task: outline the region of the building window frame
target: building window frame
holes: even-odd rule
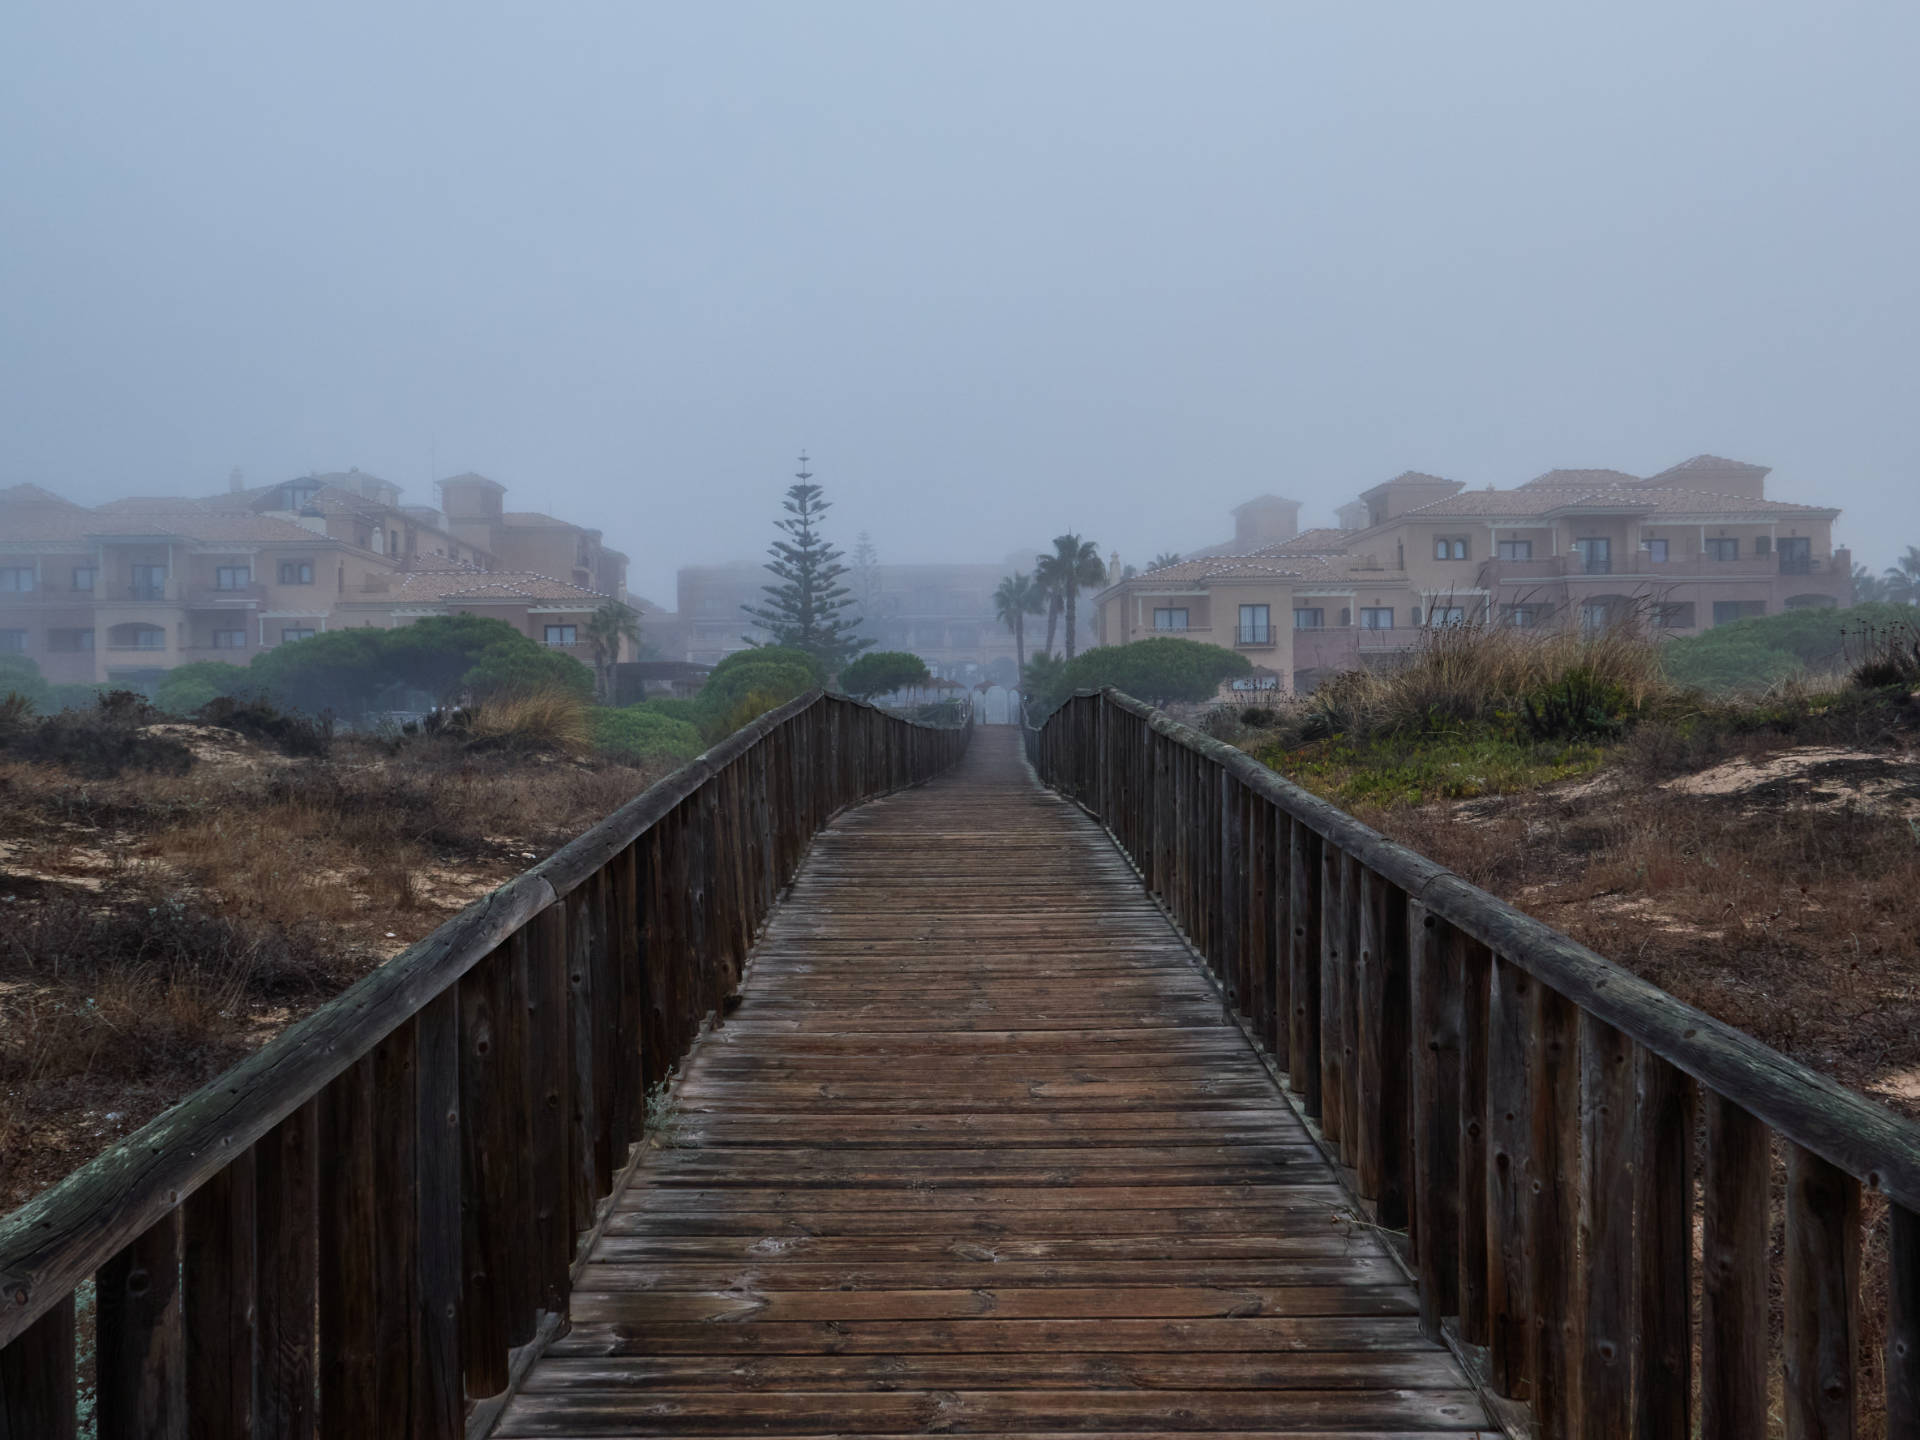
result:
[[[9,566],[0,568],[0,593],[15,593],[19,594],[32,593],[37,590],[37,573],[33,566]]]
[[[227,565],[215,567],[215,589],[226,591],[240,590],[250,585],[252,573],[251,564],[246,565]]]
[[[28,652],[28,631],[23,628],[0,629],[0,654],[24,654]]]
[[[1669,562],[1670,552],[1670,541],[1663,537],[1642,537],[1641,548],[1651,564],[1665,564]]]
[[[227,629],[211,631],[211,646],[216,649],[247,649],[247,633],[245,629]]]
[[[1294,619],[1294,629],[1299,630],[1316,630],[1325,628],[1325,607],[1304,607],[1296,606],[1293,611]]]
[[[544,643],[550,647],[568,647],[577,645],[578,625],[573,623],[544,624]]]
[[[1737,537],[1709,537],[1704,541],[1703,558],[1718,563],[1738,562],[1740,541]]]
[[[1238,618],[1236,632],[1237,643],[1263,645],[1272,643],[1271,605],[1263,603],[1247,603],[1238,605]]]
[[[1529,540],[1507,540],[1498,542],[1497,549],[1498,558],[1502,561],[1530,561],[1533,557],[1533,542]]]
[[[1390,606],[1359,607],[1359,629],[1377,631],[1387,631],[1395,628],[1394,608]]]
[[[1190,628],[1190,607],[1180,606],[1155,606],[1152,611],[1152,629],[1157,633],[1176,632],[1187,632]]]
[[[1468,537],[1456,536],[1434,537],[1434,559],[1441,561],[1463,561],[1470,558],[1470,546]]]
[[[78,566],[71,569],[71,589],[76,592],[92,593],[95,589],[97,582],[97,566]]]
[[[314,628],[306,626],[282,626],[281,631],[281,644],[296,643],[301,640],[313,638],[317,632]]]
[[[278,583],[284,585],[309,585],[314,583],[314,566],[312,560],[280,560],[277,566]]]

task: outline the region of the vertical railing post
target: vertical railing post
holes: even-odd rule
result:
[[[1321,1113],[1321,1006],[1320,987],[1322,838],[1297,820],[1290,827],[1288,967],[1289,976],[1290,1076],[1292,1088],[1301,1095],[1307,1115],[1317,1118]]]
[[[1633,1225],[1635,1172],[1639,1156],[1634,1089],[1634,1045],[1615,1028],[1584,1012],[1579,1020],[1582,1079],[1581,1214],[1585,1242],[1581,1265],[1585,1275],[1584,1345],[1580,1373],[1580,1406],[1586,1433],[1596,1436],[1627,1435],[1633,1422],[1633,1334],[1638,1320]]]
[[[464,1398],[460,1338],[463,1279],[461,1059],[459,986],[448,988],[419,1011],[417,1053],[416,1207],[419,1365],[414,1393],[415,1435],[421,1440],[453,1440],[464,1435]],[[262,1355],[269,1353],[262,1327]]]
[[[1634,1198],[1639,1298],[1634,1375],[1636,1414],[1634,1435],[1650,1440],[1687,1440],[1691,1433],[1690,1406],[1693,1387],[1691,1301],[1693,1277],[1693,1179],[1694,1117],[1691,1080],[1643,1047],[1636,1047],[1635,1099],[1638,1119]]]
[[[1458,1200],[1460,1328],[1463,1339],[1483,1348],[1490,1343],[1489,1256],[1491,1238],[1488,1222],[1488,1037],[1492,954],[1486,946],[1463,935],[1459,939],[1461,998]]]
[[[1784,1290],[1785,1417],[1788,1440],[1849,1440],[1859,1432],[1855,1364],[1858,1336],[1861,1201],[1859,1181],[1800,1146],[1786,1145],[1786,1188]]]
[[[1533,1407],[1542,1434],[1556,1439],[1580,1436],[1580,1364],[1583,1352],[1584,1317],[1577,1255],[1580,1098],[1578,1010],[1571,1000],[1536,982],[1532,1136],[1534,1211],[1530,1229],[1534,1248],[1530,1287],[1534,1324]]]
[[[1411,1058],[1415,1204],[1421,1326],[1430,1339],[1440,1340],[1442,1319],[1459,1313],[1460,1054],[1462,1019],[1462,940],[1459,932],[1414,900],[1408,903],[1408,932],[1411,948],[1409,974],[1415,1041]]]
[[[1321,1018],[1318,1039],[1320,1051],[1320,1128],[1326,1140],[1337,1148],[1349,1165],[1353,1154],[1344,1107],[1346,1093],[1344,1035],[1347,998],[1346,856],[1337,846],[1323,840],[1321,847],[1319,990]]]
[[[322,1440],[351,1440],[374,1434],[377,1421],[375,1270],[374,1090],[371,1059],[365,1058],[350,1066],[318,1094],[320,1167],[317,1212],[321,1232],[318,1253],[320,1419]]]
[[[1767,1278],[1769,1147],[1764,1127],[1733,1102],[1707,1091],[1702,1098],[1706,1116],[1707,1151],[1703,1183],[1703,1254],[1701,1344],[1701,1440],[1731,1440],[1765,1434],[1767,1419]]]
[[[0,1436],[5,1440],[77,1440],[78,1424],[77,1348],[75,1302],[70,1293],[46,1312],[10,1344],[0,1348]]]
[[[248,1440],[253,1433],[256,1269],[255,1166],[252,1148],[236,1156],[189,1197],[183,1207],[183,1267],[186,1386],[186,1411],[198,1440]],[[39,1431],[0,1429],[0,1436],[35,1434]]]
[[[1531,1271],[1532,1179],[1532,1122],[1534,982],[1525,970],[1497,955],[1493,959],[1489,984],[1486,1074],[1489,1363],[1493,1387],[1506,1397],[1522,1401],[1530,1395],[1532,1343]]]
[[[1885,1348],[1887,1440],[1920,1440],[1920,1214],[1896,1202],[1889,1205],[1887,1338]]]
[[[317,1101],[309,1100],[256,1144],[256,1246],[258,1363],[255,1434],[262,1440],[313,1436],[316,1410],[315,1331],[317,1269],[316,1178]]]

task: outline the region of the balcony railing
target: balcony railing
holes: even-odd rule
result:
[[[189,594],[189,603],[198,606],[220,607],[256,605],[266,600],[266,588],[264,584],[254,582],[241,585],[203,585],[194,587]]]
[[[133,582],[123,588],[124,598],[139,601],[160,601],[168,599],[168,588],[165,582]]]
[[[1276,633],[1271,625],[1243,625],[1236,628],[1236,645],[1252,647],[1273,646],[1276,642]]]
[[[1750,577],[1761,579],[1776,575],[1844,575],[1847,569],[1829,557],[1781,554],[1742,557],[1734,560],[1720,560],[1704,556],[1688,556],[1658,561],[1645,552],[1585,561],[1578,553],[1525,560],[1494,560],[1487,562],[1486,574],[1492,581],[1509,583],[1583,576],[1630,576],[1673,579],[1704,577]]]

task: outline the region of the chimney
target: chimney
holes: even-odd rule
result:
[[[229,493],[238,494],[244,490],[244,480],[243,471],[237,466],[231,469],[229,477]]]

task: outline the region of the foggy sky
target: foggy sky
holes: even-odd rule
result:
[[[598,524],[634,558],[632,586],[669,603],[677,564],[758,554],[797,449],[811,450],[841,544],[870,528],[884,560],[996,559],[1072,527],[1134,561],[1224,537],[1229,505],[1269,490],[1304,500],[1307,520],[1406,467],[1505,487],[1558,464],[1650,472],[1705,450],[1774,466],[1771,495],[1846,507],[1835,536],[1877,569],[1920,535],[1915,266],[1920,215],[1920,5],[1897,3],[1462,4],[998,3],[217,4],[14,0],[0,16],[0,484],[31,480],[80,499],[218,492],[236,464],[253,484],[358,465],[428,501],[428,478],[474,468],[510,486],[509,505]]]

